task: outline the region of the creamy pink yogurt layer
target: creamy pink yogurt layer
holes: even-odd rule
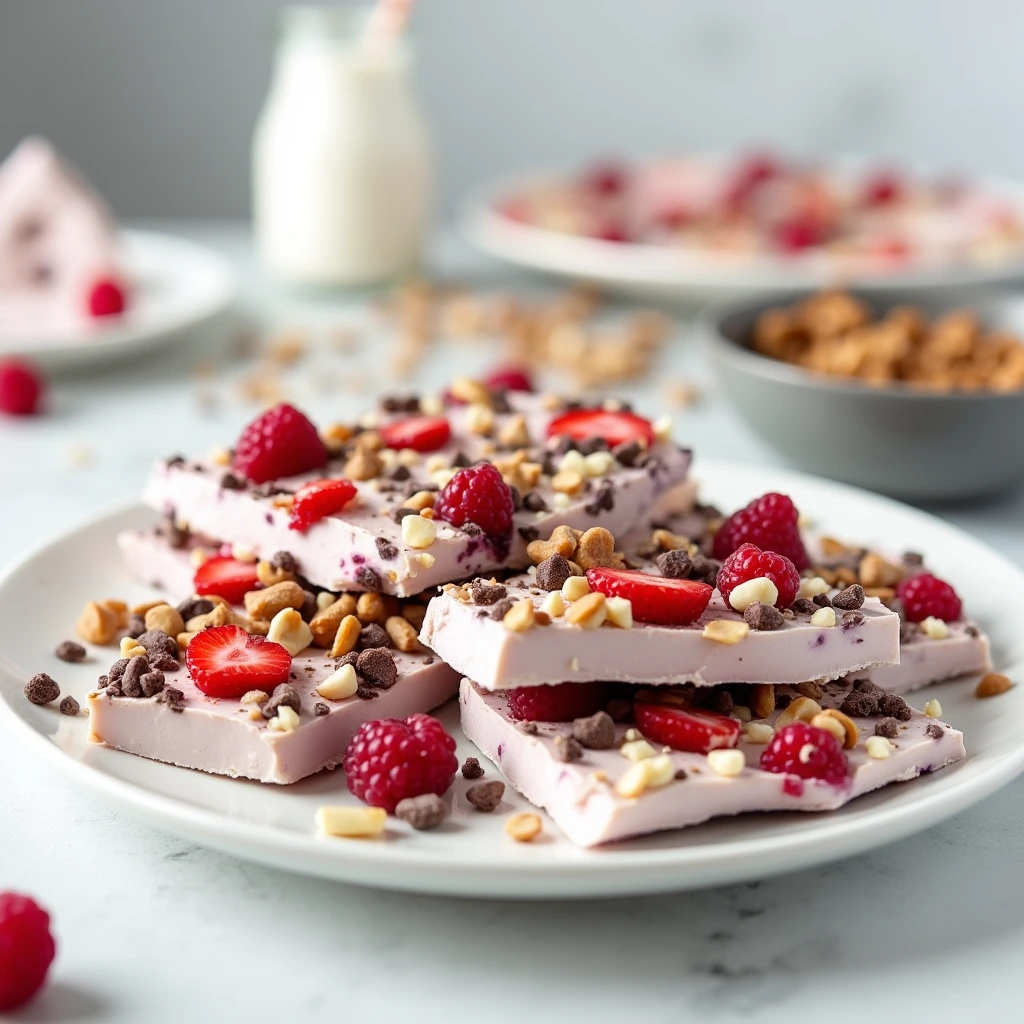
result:
[[[704,614],[692,625],[676,627],[635,623],[632,629],[620,629],[608,623],[597,629],[582,629],[562,617],[520,633],[509,632],[500,620],[489,618],[489,607],[460,602],[449,590],[431,600],[419,639],[483,689],[498,690],[528,685],[599,680],[651,684],[692,682],[698,685],[738,682],[790,683],[834,679],[878,665],[896,663],[899,658],[899,618],[876,599],[867,599],[861,609],[863,620],[855,626],[812,627],[808,616],[798,616],[774,631],[751,631],[736,644],[724,644],[702,636],[706,623],[720,619],[742,622],[744,617],[725,604],[717,590]],[[507,595],[515,600],[529,598],[539,610],[548,593],[533,585],[532,577],[525,574],[506,583]]]
[[[647,514],[661,496],[686,479],[691,453],[667,442],[654,445],[642,467],[615,464],[606,477],[586,480],[586,490],[559,508],[549,475],[544,475],[534,490],[545,510],[516,512],[511,546],[506,556],[484,538],[439,522],[437,538],[426,550],[412,549],[403,542],[401,525],[389,515],[402,505],[406,492],[432,483],[428,466],[437,461],[452,466],[459,452],[471,462],[484,457],[499,459],[512,453],[495,451],[492,442],[467,430],[466,407],[454,406],[446,410],[453,432],[451,444],[408,467],[412,478],[399,483],[383,478],[357,483],[358,497],[338,515],[327,517],[302,534],[289,528],[289,513],[247,487],[224,487],[226,468],[206,462],[162,461],[154,467],[142,497],[147,504],[193,530],[243,546],[265,560],[284,550],[296,559],[300,573],[316,585],[332,591],[374,589],[400,596],[410,596],[445,582],[507,567],[522,568],[528,565],[526,542],[538,534],[547,538],[555,527],[564,524],[582,530],[599,524],[619,536]],[[532,448],[543,446],[551,417],[537,396],[509,393],[511,412],[496,414],[495,435],[515,413],[525,416]],[[343,476],[344,463],[336,460],[319,472],[273,482],[284,491],[292,493],[311,478]],[[368,570],[379,580],[379,587],[365,585]],[[381,424],[401,417],[381,415]]]
[[[334,672],[337,661],[312,648],[293,659],[292,684],[300,695],[299,726],[292,732],[273,731],[264,719],[251,720],[248,713],[255,705],[242,705],[239,700],[208,697],[194,686],[185,668],[166,674],[166,685],[184,692],[184,710],[176,712],[157,698],[110,697],[103,691],[89,695],[90,737],[93,741],[151,759],[206,772],[279,784],[293,783],[320,770],[337,766],[359,725],[370,720],[426,712],[442,704],[458,691],[458,675],[428,651],[409,654],[391,650],[398,670],[398,682],[372,699],[352,698],[330,702],[317,694],[316,685]],[[330,710],[317,716],[313,707],[320,702]]]
[[[906,781],[961,759],[965,754],[961,732],[918,713],[901,725],[890,756],[882,760],[868,757],[863,741],[873,734],[876,719],[855,719],[861,734],[857,746],[847,752],[850,770],[846,785],[838,787],[819,781],[802,781],[758,768],[762,746],[740,743],[748,766],[735,778],[715,774],[702,754],[670,752],[673,763],[686,777],[627,799],[616,794],[615,784],[633,764],[616,750],[586,750],[582,759],[564,764],[556,754],[554,738],[571,730],[571,726],[538,723],[538,735],[526,735],[508,716],[505,696],[480,690],[468,680],[461,681],[460,706],[463,730],[526,799],[544,809],[573,844],[589,847],[619,839],[697,824],[715,817],[754,811],[830,811],[865,793],[895,781]],[[837,706],[845,690],[831,685],[820,703],[824,706]],[[934,724],[942,730],[937,739],[926,732]],[[626,727],[618,726],[616,738],[621,739]]]

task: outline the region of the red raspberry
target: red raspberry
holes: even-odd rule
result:
[[[800,536],[798,525],[798,512],[789,496],[777,493],[768,493],[750,502],[745,508],[736,512],[723,524],[715,535],[713,550],[715,558],[724,560],[745,542],[753,543],[764,551],[771,551],[789,558],[797,569],[801,570],[809,566],[809,559]]]
[[[825,730],[799,721],[781,728],[772,738],[761,754],[760,767],[765,771],[799,776],[803,779],[818,779],[834,785],[841,785],[847,778],[848,762],[840,744],[832,734]]]
[[[345,752],[344,769],[350,791],[359,799],[372,806],[382,807],[392,814],[400,800],[431,793],[441,796],[449,787],[459,764],[455,755],[456,743],[437,719],[425,714],[415,714],[403,720],[385,719],[367,722],[361,725]]]
[[[256,484],[279,478],[293,476],[319,468],[327,462],[327,451],[313,423],[290,404],[279,404],[253,420],[243,431],[236,446],[233,463],[235,469]]]
[[[484,380],[485,385],[492,391],[507,391],[530,392],[534,390],[532,380],[529,373],[526,369],[516,366],[503,366],[492,371]]]
[[[99,318],[118,315],[124,312],[127,304],[126,299],[126,291],[122,284],[112,279],[100,279],[93,283],[87,297],[87,306],[90,317]]]
[[[506,557],[510,546],[514,507],[511,491],[494,465],[485,462],[459,470],[442,490],[434,502],[435,517],[459,528],[473,522],[483,530],[495,552],[502,558]]]
[[[0,363],[0,411],[13,415],[32,415],[37,411],[40,397],[43,391],[43,381],[35,370],[26,364],[14,359]]]
[[[49,968],[55,956],[55,943],[49,929],[49,915],[30,898],[9,892],[0,893],[0,1013],[15,1009],[29,1001],[43,985]]]
[[[754,544],[744,543],[724,561],[717,576],[717,587],[727,603],[732,592],[740,584],[759,577],[766,577],[774,583],[778,590],[778,598],[774,606],[780,609],[789,607],[796,598],[800,585],[800,575],[793,563],[789,558],[771,551],[763,551]]]
[[[899,582],[897,586],[898,597],[903,601],[907,619],[912,622],[919,622],[931,616],[948,621],[955,621],[962,617],[962,602],[954,589],[951,585],[929,573],[924,573]]]
[[[876,172],[864,182],[862,196],[862,203],[867,206],[885,206],[898,201],[903,198],[904,190],[901,179],[896,173],[886,170]]]
[[[509,690],[507,694],[509,716],[514,720],[557,722],[571,721],[577,718],[590,716],[603,708],[607,696],[605,685],[600,682],[587,682],[579,683],[568,682],[559,684],[522,687]]]

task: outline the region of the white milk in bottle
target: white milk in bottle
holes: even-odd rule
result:
[[[397,33],[367,32],[365,14],[338,8],[295,7],[285,11],[271,87],[255,132],[253,148],[254,221],[257,249],[267,269],[286,281],[313,286],[368,286],[393,280],[416,267],[427,224],[430,180],[428,136],[412,90],[410,49]]]

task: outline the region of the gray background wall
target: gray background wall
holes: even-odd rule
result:
[[[416,25],[421,90],[438,149],[443,209],[449,209],[471,184],[520,166],[575,161],[600,152],[729,147],[760,139],[800,152],[858,151],[1024,175],[1024,4],[1010,0],[581,0],[420,0]],[[242,216],[247,212],[249,135],[267,85],[279,0],[0,0],[0,152],[30,130],[50,135],[102,188],[122,215]]]

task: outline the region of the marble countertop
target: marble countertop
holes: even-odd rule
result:
[[[817,1021],[1009,1019],[1020,998],[1011,988],[1024,944],[1024,891],[1014,883],[1024,855],[1024,780],[947,823],[869,855],[784,878],[691,894],[563,905],[458,901],[365,890],[297,877],[226,857],[163,834],[73,788],[47,765],[23,761],[20,741],[3,733],[0,750],[0,886],[34,893],[54,914],[60,953],[46,993],[14,1020],[103,1022],[415,1020],[420,1022],[606,1019],[646,1021]],[[238,397],[238,374],[226,347],[240,327],[230,325],[148,361],[65,375],[53,381],[51,413],[32,421],[0,421],[1,567],[63,529],[136,496],[151,458],[172,449],[202,452],[234,436],[253,410]],[[237,225],[175,223],[157,226],[207,242],[231,258],[241,274],[241,315],[246,321],[311,332],[338,322],[361,324],[358,351],[329,371],[314,364],[290,371],[289,383],[316,415],[359,408],[367,389],[382,386],[388,358],[365,302],[283,295],[254,269],[245,230]],[[664,372],[697,384],[703,399],[676,416],[677,435],[693,442],[699,454],[773,462],[776,457],[742,429],[719,399],[683,330],[664,354]],[[1024,563],[1024,493],[980,504],[935,511]],[[481,346],[437,347],[416,373],[414,384],[437,387],[456,366],[468,373],[493,361],[494,351]],[[524,281],[447,243],[437,257],[442,270],[479,284],[509,287]],[[644,408],[665,404],[661,393],[651,391]]]

